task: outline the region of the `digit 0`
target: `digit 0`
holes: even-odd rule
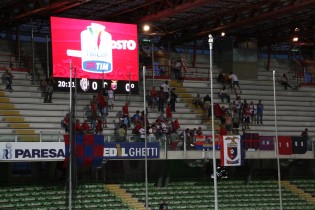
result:
[[[92,88],[93,90],[97,90],[97,82],[93,81],[95,82],[92,82]]]

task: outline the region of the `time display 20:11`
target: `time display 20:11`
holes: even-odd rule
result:
[[[71,82],[69,81],[70,82],[62,81],[58,81],[58,87],[70,87],[71,86]],[[72,87],[75,87],[75,82],[72,82]]]

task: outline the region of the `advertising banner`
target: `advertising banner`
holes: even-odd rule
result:
[[[147,149],[146,151],[145,148],[145,143],[143,142],[133,142],[129,143],[105,143],[104,150],[104,158],[111,159],[145,159],[145,155],[147,150],[147,158],[152,159],[161,157],[160,156],[160,147],[159,142],[148,142],[147,145]]]
[[[241,158],[242,157],[241,150],[241,137],[238,135],[229,136],[222,136],[220,156],[221,160],[221,166],[240,166],[242,161]]]
[[[0,142],[0,161],[53,161],[64,160],[65,156],[65,146],[64,142]]]

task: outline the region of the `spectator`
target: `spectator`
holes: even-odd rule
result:
[[[251,121],[250,122],[251,117],[251,113],[252,114],[249,106],[247,105],[248,106],[244,106],[243,112],[244,116],[243,121],[244,119],[244,128],[246,129],[250,129],[249,126],[249,125]]]
[[[224,85],[220,90],[219,95],[221,99],[221,102],[224,103],[224,99],[227,99],[227,103],[230,103],[230,97],[226,92],[226,88]]]
[[[150,126],[148,130],[149,132],[149,142],[152,142],[156,141],[156,136],[155,138],[156,131],[155,124],[152,124],[151,128]]]
[[[172,112],[176,112],[175,107],[175,105],[177,101],[177,94],[175,92],[175,88],[173,88],[170,93],[170,102],[171,110]]]
[[[84,120],[84,121],[81,126],[81,128],[84,134],[85,134],[89,133],[91,129],[88,123],[88,120]]]
[[[228,131],[225,129],[224,125],[221,125],[220,128],[220,132],[219,130],[220,136],[228,135]]]
[[[12,66],[10,62],[10,66],[6,66],[5,69],[4,77],[7,81],[6,90],[9,90],[11,92],[13,91],[12,86],[12,81],[13,77],[14,77],[12,73],[12,69],[11,69],[13,65],[12,63]]]
[[[185,137],[186,139],[186,148],[189,149],[190,149],[193,143],[192,140],[192,135],[189,128],[185,128],[187,129],[180,134],[180,138],[184,139]]]
[[[63,120],[62,124],[65,129],[65,132],[68,133],[69,133],[69,129],[70,127],[69,128],[70,120],[70,115],[68,114],[67,113]]]
[[[181,58],[181,68],[184,74],[184,77],[186,77],[186,74],[188,70],[187,63],[187,61],[185,55],[182,55]]]
[[[194,133],[197,135],[202,135],[203,134],[202,129],[203,128],[199,127],[198,128]]]
[[[160,90],[157,95],[158,95],[158,111],[162,113],[164,112],[164,105],[165,97],[164,92],[162,87],[160,87]]]
[[[142,122],[141,121],[137,121],[139,122],[136,122],[135,126],[132,130],[132,133],[135,134],[139,134],[139,130],[140,130],[142,126]]]
[[[150,92],[150,97],[151,103],[150,101],[151,105],[151,111],[155,112],[155,110],[158,100],[157,93],[154,86],[153,86],[151,91]]]
[[[231,132],[233,125],[232,117],[230,113],[228,112],[226,112],[225,123],[225,127],[228,133],[232,133]]]
[[[166,117],[169,121],[170,120],[172,119],[172,115],[171,104],[169,103],[167,104],[166,113]]]
[[[168,100],[169,96],[169,82],[167,81],[165,81],[165,83],[161,85],[162,89],[163,89],[164,97],[165,102],[164,103]]]
[[[261,100],[260,99],[257,105],[256,104],[257,112],[257,124],[263,124],[263,115],[264,107],[262,103],[261,104]]]
[[[166,202],[167,201],[162,201],[162,202],[159,207],[159,210],[168,210],[168,206]]]
[[[51,74],[46,80],[47,81],[43,84],[44,92],[44,103],[52,103],[52,97],[54,90],[54,85],[56,82]]]
[[[140,111],[138,109],[135,114],[131,117],[131,120],[134,124],[135,126],[138,122],[142,122],[141,121]]]
[[[47,84],[44,94],[45,94],[44,101],[44,103],[52,103],[53,87],[51,81],[48,81]]]
[[[203,104],[202,100],[200,96],[200,94],[196,94],[198,95],[193,99],[192,103],[194,104],[197,109],[199,109],[199,106],[202,110],[203,108]]]
[[[180,82],[181,80],[181,62],[180,60],[176,60],[174,64],[173,73],[174,71],[174,79],[178,81],[176,82]]]
[[[109,110],[113,110],[114,106],[114,101],[115,97],[114,90],[111,88],[109,88],[108,91],[108,101],[107,105],[108,103],[108,108]]]
[[[97,122],[95,129],[95,134],[100,135],[102,134],[103,130],[103,123],[104,123],[102,119],[100,118],[102,117],[98,117]]]
[[[292,89],[292,86],[288,83],[288,79],[286,74],[283,74],[283,77],[281,79],[281,85],[283,85],[285,89],[286,91],[288,86],[289,87]]]
[[[122,113],[124,118],[127,120],[126,124],[129,128],[130,126],[130,122],[129,113],[128,102],[125,102],[125,104],[122,108]]]
[[[237,75],[235,73],[231,72],[229,76],[232,82],[232,86],[234,90],[236,96],[238,96],[235,86],[237,86],[240,92],[241,93],[242,93],[239,83],[239,81]]]
[[[242,104],[241,97],[240,96],[236,97],[236,103],[235,101],[237,113],[239,116],[239,118],[241,118],[242,112],[243,102]]]
[[[255,106],[253,101],[252,100],[249,106],[250,111],[251,115],[251,119],[250,119],[252,124],[254,124],[256,117],[257,113],[256,104]]]
[[[218,82],[224,85],[225,85],[225,80],[224,76],[225,78],[225,73],[222,71],[221,71],[218,76],[217,79]]]
[[[85,117],[86,117],[89,123],[90,122],[91,122],[92,113],[91,108],[89,104],[88,104],[83,108],[84,116]]]
[[[308,128],[305,128],[305,129],[301,134],[302,137],[304,137],[308,138]]]
[[[203,104],[204,112],[208,112],[208,110],[211,106],[211,99],[209,95],[206,95],[203,100]]]
[[[97,101],[93,101],[91,105],[91,129],[95,129],[97,118]]]
[[[107,114],[106,107],[106,101],[104,97],[105,96],[103,96],[101,91],[99,91],[97,101],[98,99],[98,107],[101,114],[101,116],[103,116]]]
[[[123,142],[126,141],[127,131],[126,132],[126,127],[123,123],[122,126],[121,124],[118,130],[119,141]]]
[[[74,131],[78,134],[82,134],[83,132],[82,127],[81,129],[81,124],[79,119],[76,119],[76,121],[74,125]]]
[[[139,131],[140,140],[141,142],[145,142],[146,132],[146,131],[141,123],[141,127]]]

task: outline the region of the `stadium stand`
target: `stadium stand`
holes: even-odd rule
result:
[[[52,186],[40,185],[16,186],[5,187],[7,188],[1,187],[0,190],[0,194],[2,199],[0,201],[0,209],[42,209],[43,207],[46,209],[64,209],[67,204],[67,192],[65,186],[57,184]],[[113,194],[102,184],[89,184],[82,184],[78,185],[74,197],[75,197],[75,201],[73,205],[75,209],[88,209],[131,210],[135,208],[130,208],[127,204],[122,202],[122,200]]]
[[[278,209],[279,207],[278,187],[276,182],[272,180],[253,180],[249,183],[246,184],[243,180],[220,180],[218,184],[219,202],[219,209]],[[198,210],[214,208],[213,199],[213,182],[197,181],[186,181],[171,182],[165,187],[156,187],[153,183],[149,183],[149,201],[151,209],[158,209],[159,204],[162,200],[166,200],[170,209],[198,209]],[[283,188],[282,191],[284,209],[314,209],[315,205],[314,202],[307,201],[303,198],[295,196],[292,192]],[[143,183],[125,183],[120,186],[125,189],[138,199],[143,200],[145,193]]]

